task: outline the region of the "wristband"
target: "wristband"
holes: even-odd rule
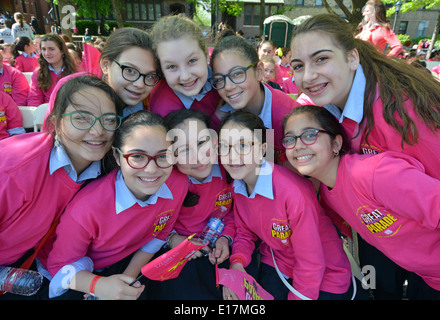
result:
[[[97,275],[93,277],[91,283],[90,282],[89,293],[94,296],[95,296],[95,287],[97,282],[102,276]]]

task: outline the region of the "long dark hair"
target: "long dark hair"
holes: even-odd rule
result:
[[[63,54],[62,58],[63,60],[64,72],[63,77],[77,72],[77,67],[73,59],[69,53],[68,49],[62,37],[54,33],[50,33],[41,38],[41,43],[48,41],[53,41]],[[40,66],[37,79],[38,81],[38,88],[44,90],[48,90],[52,84],[52,79],[49,68],[49,64],[44,58],[42,54],[41,54],[38,60]]]
[[[353,49],[357,49],[362,67],[366,78],[366,85],[364,99],[364,119],[367,123],[366,140],[368,144],[368,137],[374,126],[373,112],[372,108],[376,94],[376,85],[379,90],[380,97],[383,103],[383,116],[386,122],[399,132],[402,138],[402,148],[405,142],[410,145],[417,143],[418,137],[418,130],[406,107],[405,102],[410,99],[415,113],[433,132],[440,129],[440,84],[425,72],[397,59],[391,59],[380,53],[368,42],[353,37],[353,28],[343,19],[335,15],[327,14],[321,14],[310,18],[300,25],[293,33],[291,47],[295,46],[295,36],[309,32],[316,32],[323,33],[331,38],[337,46],[347,53]]]

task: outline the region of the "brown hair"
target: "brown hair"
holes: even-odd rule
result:
[[[368,0],[365,6],[368,6],[366,5],[372,6],[375,11],[375,14],[376,22],[382,26],[388,29],[392,28],[391,27],[386,17],[386,10],[385,6],[381,0]]]
[[[183,15],[179,14],[180,15],[175,15],[163,17],[157,22],[153,26],[151,33],[153,41],[153,47],[157,57],[157,48],[158,44],[165,41],[174,40],[180,39],[184,37],[189,37],[197,42],[201,50],[207,55],[207,48],[204,36],[201,29],[194,21]],[[160,62],[160,57],[158,57],[158,58]]]
[[[303,105],[293,109],[289,114],[284,117],[283,122],[283,133],[285,130],[286,124],[290,117],[301,114],[307,114],[315,120],[322,129],[326,131],[329,136],[333,139],[339,135],[342,137],[343,142],[339,154],[342,155],[351,152],[351,146],[349,141],[346,136],[345,131],[343,127],[339,122],[328,110],[323,107],[311,105]]]
[[[50,33],[41,38],[41,42],[50,41],[54,42],[63,54],[62,59],[63,59],[64,73],[63,77],[77,72],[77,68],[75,63],[69,53],[65,43],[63,39],[58,35],[54,33]],[[38,60],[40,66],[37,79],[38,81],[38,88],[44,90],[49,89],[52,84],[52,79],[49,68],[49,64],[44,58],[42,54],[41,54]]]
[[[114,59],[118,59],[121,54],[127,49],[134,47],[138,47],[142,49],[151,51],[154,55],[153,47],[153,43],[151,38],[149,34],[145,31],[135,28],[129,27],[125,27],[120,29],[115,30],[111,35],[105,42],[105,46],[101,54],[100,59],[100,63],[103,59],[107,59],[112,63]],[[155,58],[156,68],[158,64],[156,56]]]
[[[63,114],[69,105],[76,105],[72,100],[72,96],[84,88],[91,87],[98,88],[106,93],[114,103],[116,114],[121,115],[124,105],[111,87],[106,83],[104,81],[93,75],[80,75],[65,82],[56,93],[56,97],[54,103],[54,107],[48,116],[46,122],[45,120],[46,130],[53,136],[54,136],[61,120]]]
[[[418,134],[414,121],[408,113],[405,103],[408,100],[412,101],[412,106],[417,117],[421,119],[433,132],[440,129],[440,83],[434,80],[432,76],[427,76],[425,72],[407,64],[399,59],[392,59],[377,51],[370,43],[353,37],[353,27],[337,15],[321,14],[310,18],[300,25],[293,33],[291,47],[295,45],[295,37],[303,33],[312,32],[324,33],[332,39],[336,46],[347,53],[354,49],[358,49],[359,57],[366,79],[366,83],[364,99],[364,117],[363,121],[367,121],[367,128],[366,139],[368,144],[368,136],[374,125],[373,113],[372,109],[376,92],[376,86],[378,87],[380,96],[383,103],[383,116],[386,122],[394,128],[402,135],[402,148],[405,143],[411,145],[417,142]]]

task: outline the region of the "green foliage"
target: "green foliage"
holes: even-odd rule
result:
[[[84,34],[86,28],[89,28],[89,33],[92,35],[98,35],[98,26],[94,21],[90,20],[76,20],[76,26],[78,30],[78,34]]]

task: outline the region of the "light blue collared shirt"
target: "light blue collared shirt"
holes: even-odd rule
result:
[[[234,180],[233,184],[234,192],[242,195],[248,198],[255,198],[256,194],[258,194],[269,199],[273,200],[274,198],[273,194],[272,175],[272,168],[270,164],[265,160],[264,160],[254,189],[251,195],[248,195],[245,182],[242,180]]]
[[[93,179],[99,176],[101,172],[101,165],[100,161],[96,161],[91,163],[78,177],[78,175],[67,153],[62,145],[56,146],[54,145],[50,153],[49,166],[51,176],[57,169],[63,168],[72,180],[77,183],[81,183],[88,179]]]
[[[143,101],[140,101],[139,103],[133,106],[127,106],[123,109],[123,113],[122,115],[124,118],[129,116],[131,114],[135,113],[135,112],[143,110]]]
[[[56,75],[60,75],[64,70],[65,69],[63,65],[62,69],[58,72],[56,72],[56,71],[49,63],[48,69],[49,67],[49,70],[53,71]]]
[[[350,93],[343,111],[339,120],[341,124],[345,116],[346,117],[358,123],[362,122],[363,116],[364,100],[364,96],[366,83],[366,79],[361,65],[359,65],[357,69]]]
[[[258,114],[259,117],[263,122],[266,128],[271,129],[272,129],[272,94],[270,90],[264,85],[263,85],[265,97],[262,109],[259,115]],[[224,112],[233,113],[237,111],[228,104],[225,104],[220,110]]]
[[[35,53],[31,53],[30,55],[25,52],[22,52],[22,53],[24,57],[28,57],[32,58],[36,57]]]
[[[173,199],[172,193],[165,183],[163,183],[156,193],[150,196],[146,201],[142,201],[136,198],[125,184],[121,171],[119,170],[116,177],[115,187],[116,191],[116,199],[115,203],[116,213],[119,214],[123,211],[128,209],[137,203],[142,207],[155,204],[159,197],[166,199]]]
[[[204,85],[201,91],[201,92],[194,96],[187,96],[179,92],[173,90],[173,91],[179,98],[184,105],[186,109],[190,109],[191,106],[194,101],[195,100],[199,101],[203,99],[208,92],[212,89],[212,86],[209,80],[212,77],[213,73],[210,67],[208,65],[208,79]]]
[[[198,181],[197,179],[193,177],[188,175],[189,182],[193,184],[200,184],[207,183],[211,182],[213,177],[218,177],[222,179],[222,176],[220,168],[218,164],[216,162],[213,166],[213,167],[209,176],[205,178],[202,182]]]

